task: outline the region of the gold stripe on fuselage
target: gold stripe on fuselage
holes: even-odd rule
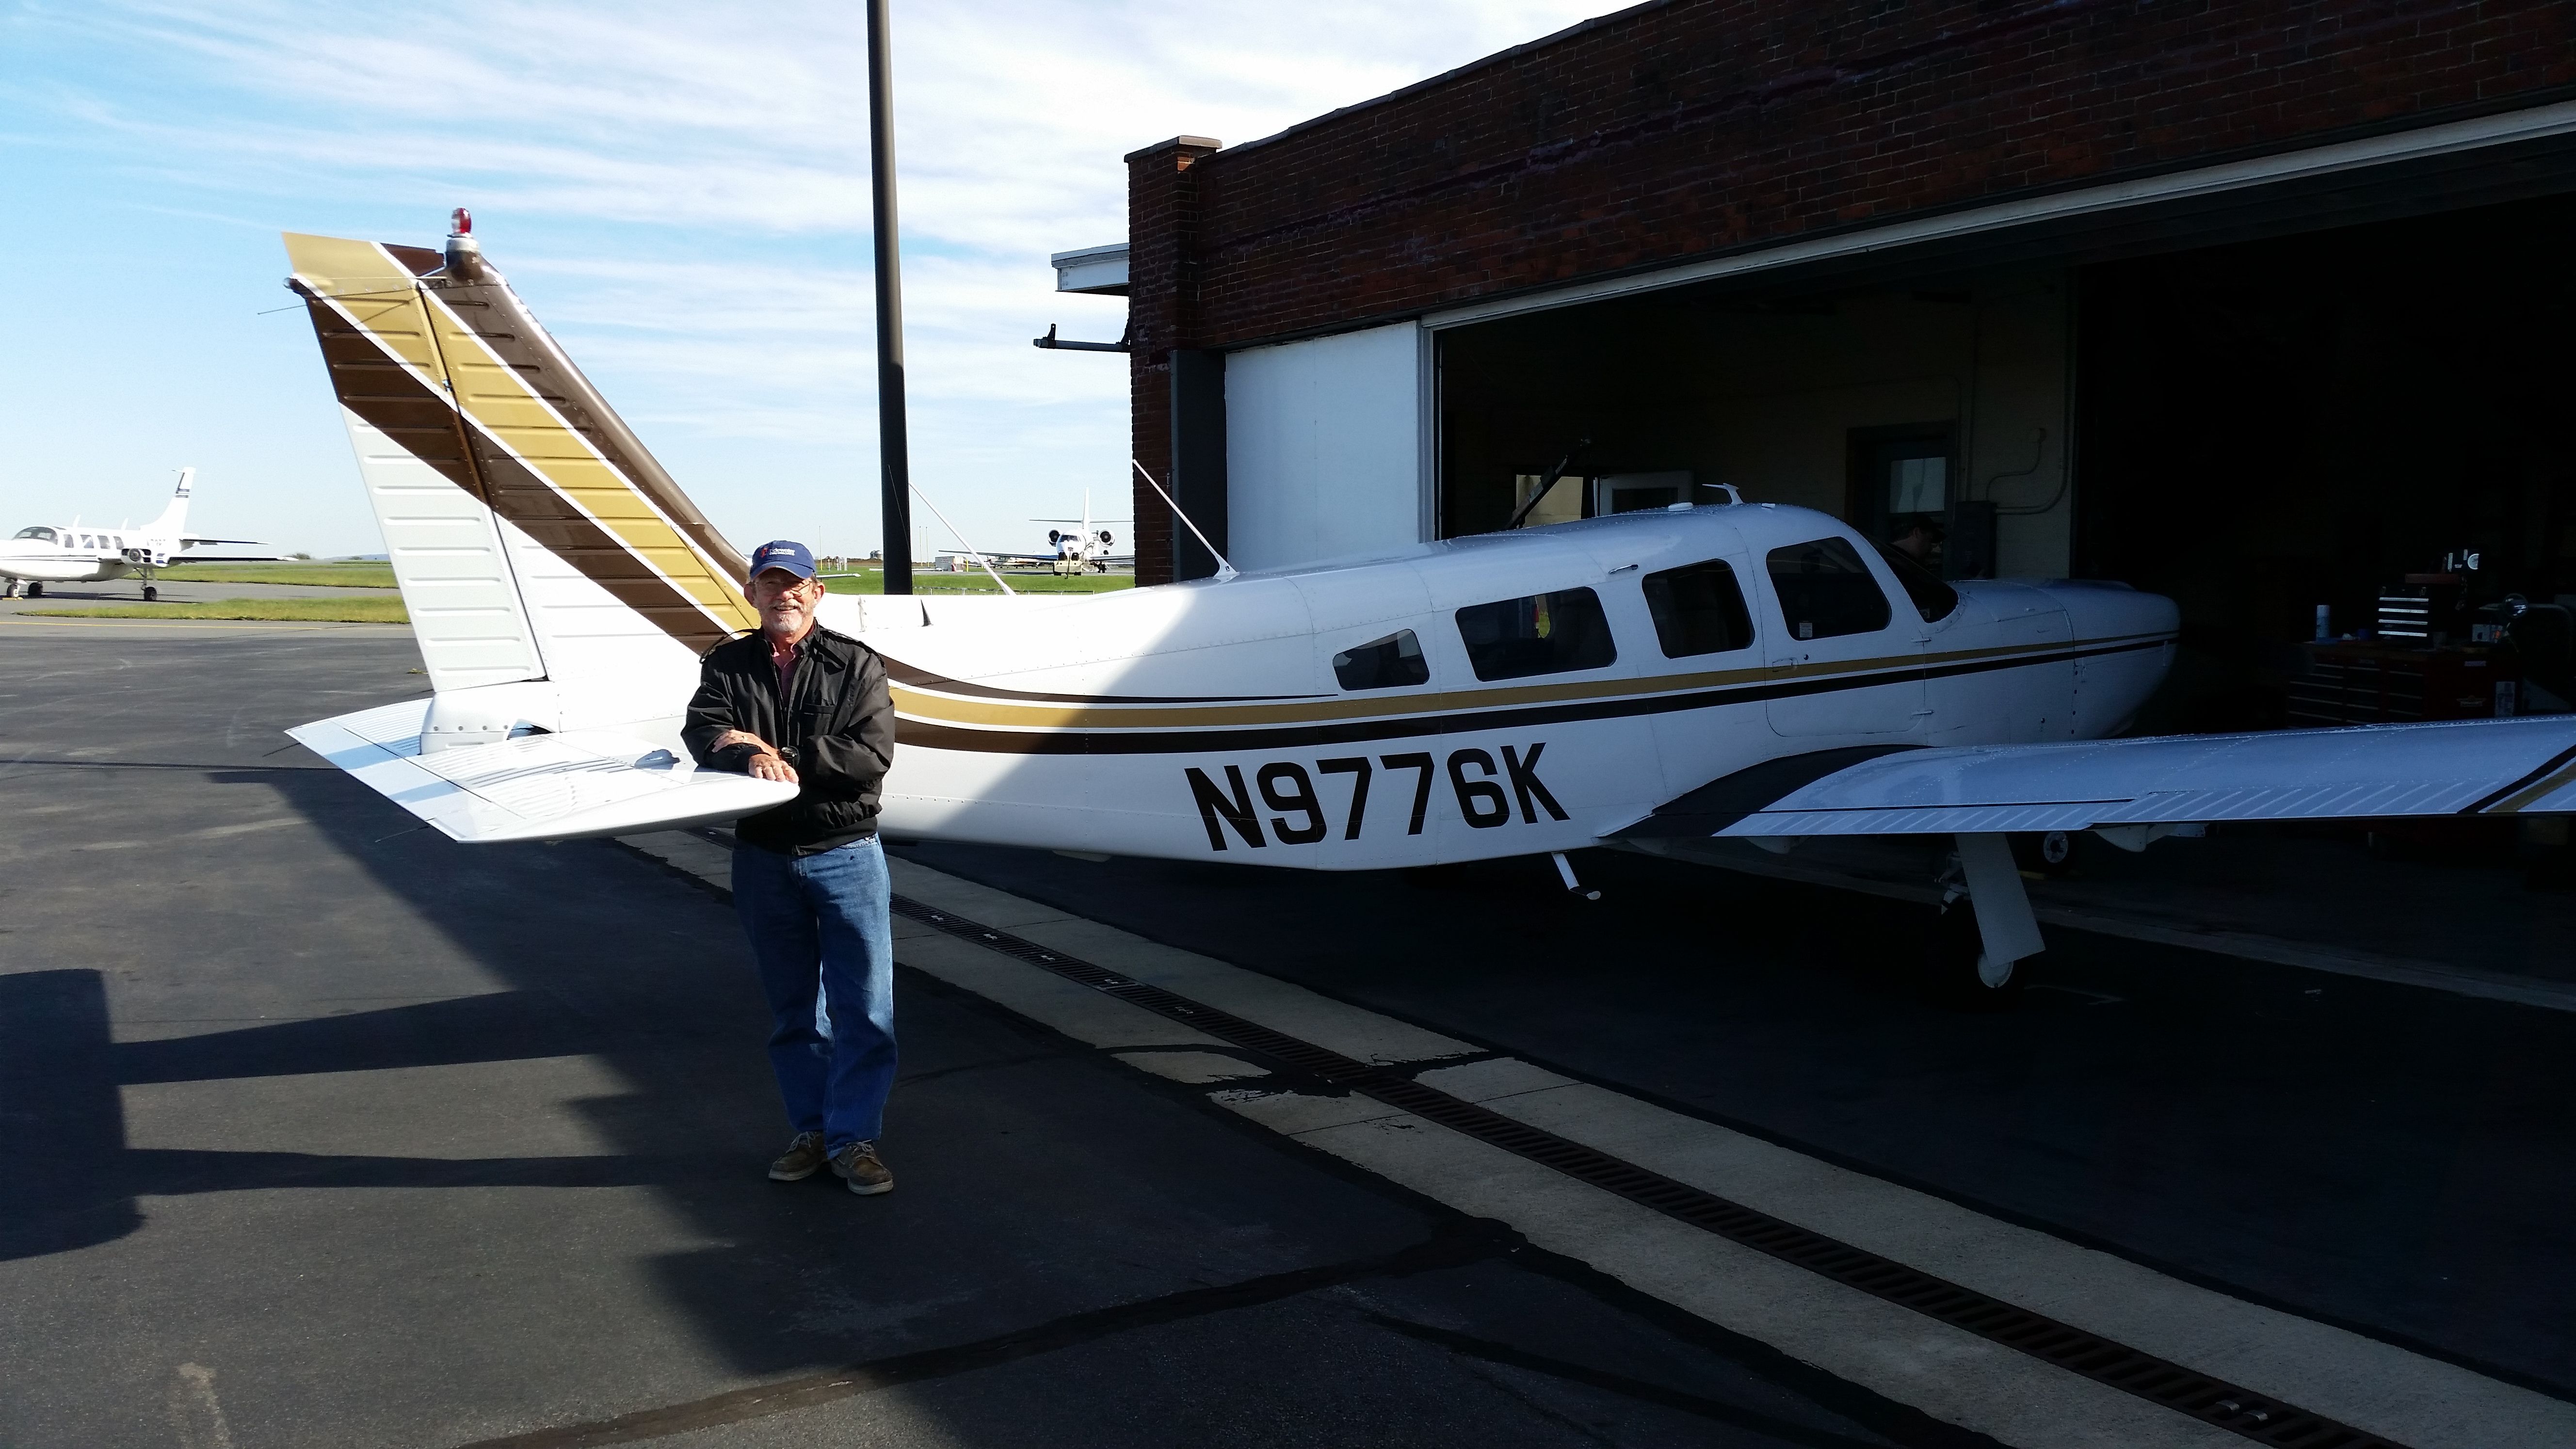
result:
[[[1706,689],[1885,673],[1894,681],[1922,668],[2019,658],[2044,653],[2091,652],[2172,638],[2168,633],[2147,634],[1779,667],[1763,666],[1683,674],[1405,695],[1383,695],[1304,702],[1182,706],[1022,704],[963,697],[903,683],[890,686],[898,714],[924,722],[975,727],[1038,730],[1219,727],[1349,721],[1628,697],[1645,699]]]

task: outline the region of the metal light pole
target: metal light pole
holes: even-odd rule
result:
[[[891,0],[867,0],[874,259],[877,337],[884,593],[910,595],[913,591],[913,566],[893,131],[889,13]]]

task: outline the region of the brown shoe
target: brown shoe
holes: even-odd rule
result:
[[[879,1158],[873,1141],[853,1141],[831,1156],[830,1164],[834,1172],[843,1179],[852,1193],[860,1195],[875,1195],[890,1192],[894,1184],[892,1175]]]
[[[786,1182],[801,1181],[815,1174],[827,1161],[824,1136],[820,1131],[805,1131],[795,1136],[784,1153],[773,1161],[768,1168],[768,1177],[774,1181]]]

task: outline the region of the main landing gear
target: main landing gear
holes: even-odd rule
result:
[[[1988,1011],[2009,1009],[2018,1002],[2027,981],[2020,963],[2044,948],[2008,838],[1999,834],[1959,834],[1952,867],[1943,874],[1944,904],[1932,937],[1924,991],[1928,999],[1960,1009]]]
[[[157,602],[157,588],[147,583],[142,590],[144,602]]]
[[[42,581],[30,581],[25,585],[24,596],[30,599],[39,599],[45,596]]]

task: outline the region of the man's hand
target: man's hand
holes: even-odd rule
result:
[[[716,738],[709,748],[712,753],[738,746],[749,746],[756,752],[746,764],[746,772],[755,778],[794,783],[799,779],[795,771],[767,742],[748,732],[739,730],[728,730]]]

